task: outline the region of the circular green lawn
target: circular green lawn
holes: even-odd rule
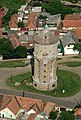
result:
[[[58,64],[62,64],[69,67],[76,67],[81,66],[81,62],[75,61],[72,61],[68,62],[63,62]]]
[[[81,86],[81,81],[79,75],[69,71],[59,70],[57,71],[58,83],[57,88],[56,90],[46,91],[37,90],[34,88],[33,88],[32,84],[29,83],[32,83],[32,79],[31,79],[32,77],[30,72],[28,73],[20,74],[15,76],[11,76],[7,81],[7,84],[10,86],[14,87],[14,89],[24,90],[22,89],[35,93],[44,94],[52,96],[61,97],[67,96],[71,96],[78,92],[80,90]],[[19,86],[15,86],[15,82],[19,82],[22,84]],[[66,93],[63,93],[63,89],[65,92]],[[27,83],[29,84],[26,84]]]

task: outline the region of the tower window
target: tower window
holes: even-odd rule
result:
[[[54,85],[53,83],[52,87],[56,86]]]
[[[43,76],[46,77],[46,75]]]
[[[37,86],[37,84],[34,85]]]
[[[46,81],[43,82],[46,83]]]
[[[46,64],[44,64],[44,67],[46,67]]]
[[[46,72],[46,70],[43,71]]]

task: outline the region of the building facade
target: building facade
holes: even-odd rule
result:
[[[34,48],[34,69],[33,84],[34,87],[41,90],[51,90],[57,87],[57,78],[56,74],[57,62],[57,47],[58,37],[54,35],[54,30],[53,32],[49,30],[46,27],[44,30],[38,33],[34,36],[34,43],[35,41]]]

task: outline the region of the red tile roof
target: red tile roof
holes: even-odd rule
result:
[[[15,116],[17,114],[20,109],[20,107],[15,97],[14,96],[4,95],[3,99],[0,101],[0,111],[6,108],[8,108]]]
[[[30,109],[30,107],[36,103],[41,110],[43,106],[43,104],[44,104],[42,100],[30,98],[27,98],[23,97],[25,98],[18,96],[16,96],[17,99],[21,107],[21,108]]]
[[[28,18],[27,28],[30,30],[35,30],[36,26],[36,21],[38,17],[38,14],[34,12],[31,12]]]
[[[15,115],[17,114],[20,109],[20,107],[15,97],[13,97],[13,98],[6,107]]]
[[[77,108],[75,112],[74,113],[75,116],[81,115],[81,108]]]
[[[63,20],[62,23],[63,23],[63,27],[68,27],[66,28],[71,27],[81,27],[81,20]]]
[[[16,24],[13,20],[10,20],[9,23],[9,27],[12,28],[18,28],[17,22]]]
[[[48,115],[49,115],[51,111],[53,111],[55,106],[57,105],[55,103],[47,102],[46,106],[44,108],[43,112],[45,112],[47,116]]]
[[[11,20],[9,22],[9,27],[12,28],[18,28],[18,24],[17,26],[18,22],[18,19],[16,14],[15,14],[11,16]]]
[[[6,15],[7,11],[7,8],[6,7],[2,7],[1,9],[0,7],[0,18],[1,18]]]
[[[31,113],[28,119],[26,120],[35,120],[35,118],[37,114],[35,113]]]
[[[15,48],[20,45],[21,45],[20,40],[17,34],[16,36],[14,33],[9,33],[9,36],[8,36],[11,42],[13,47]]]
[[[66,16],[65,14],[64,20],[80,20],[80,14],[67,14]]]
[[[75,33],[79,40],[80,38],[81,40],[81,29],[76,29]]]

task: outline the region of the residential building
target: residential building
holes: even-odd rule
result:
[[[75,119],[76,120],[81,120],[81,108],[76,108],[74,113]]]
[[[8,35],[9,39],[10,40],[13,47],[16,48],[17,46],[21,45],[19,36],[15,33],[17,32],[9,31]]]
[[[39,15],[35,12],[31,12],[28,18],[28,21],[27,26],[28,30],[32,30],[30,31],[36,30],[36,23],[38,16]]]
[[[81,29],[77,28],[75,32],[75,34],[77,37],[80,43],[81,41]]]
[[[77,28],[81,28],[81,20],[63,20],[62,23],[62,27],[63,25],[62,29],[67,30],[76,30]]]
[[[49,117],[49,113],[51,112],[52,109],[53,111],[56,105],[55,103],[45,102],[41,100],[37,99],[29,98],[18,96],[8,95],[0,94],[0,118],[6,118],[12,120],[10,119],[17,120],[44,120],[45,116],[47,118]]]
[[[68,33],[67,31],[67,34],[60,38],[60,45],[61,51],[59,52],[63,52],[63,55],[76,54],[80,53],[76,50],[74,52],[73,48],[75,44],[79,42],[79,41],[76,35],[73,33],[69,31]],[[58,54],[59,54],[59,53],[58,52]]]
[[[73,13],[75,14],[68,14],[64,16],[64,20],[80,20],[81,18],[81,14],[77,13]]]
[[[18,25],[18,21],[17,14],[13,14],[15,15],[12,15],[10,20],[9,23],[10,30],[19,30]]]

